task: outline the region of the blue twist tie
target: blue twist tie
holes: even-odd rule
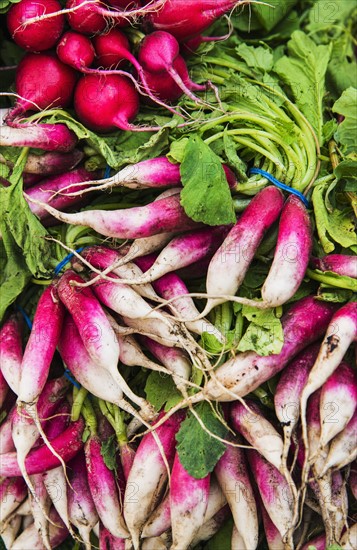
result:
[[[74,379],[69,369],[65,369],[64,374],[65,378],[67,378],[76,388],[81,389],[81,385]]]
[[[16,305],[16,309],[21,313],[29,329],[32,330],[32,322],[31,320],[24,309],[20,305]]]
[[[109,178],[110,176],[111,167],[108,165],[107,164],[104,174],[104,178]]]
[[[307,208],[311,205],[310,204],[306,197],[302,193],[295,189],[288,186],[281,182],[277,179],[271,174],[259,168],[254,168],[249,169],[249,174],[258,174],[263,176],[276,186],[286,191],[291,194],[293,194],[300,198],[300,199]]]
[[[58,275],[64,266],[68,263],[69,263],[72,258],[73,256],[74,258],[74,253],[70,253],[58,264],[54,270],[54,274],[57,275]],[[81,247],[75,251],[77,252],[78,253],[79,253],[83,251],[85,247]]]

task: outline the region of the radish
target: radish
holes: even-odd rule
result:
[[[36,183],[46,176],[65,173],[73,169],[80,163],[84,156],[83,152],[76,149],[66,153],[49,152],[38,155],[29,154],[25,166],[24,173],[24,187],[26,187],[26,178],[30,177],[32,174],[38,178]],[[57,129],[61,125],[56,125]],[[62,125],[65,129],[67,126]]]
[[[51,444],[56,453],[60,455],[66,463],[82,448],[83,444],[81,438],[84,427],[83,419],[80,418],[77,422],[72,422],[66,430],[59,436],[52,440]],[[60,465],[60,461],[45,444],[35,449],[31,450],[26,458],[25,463],[27,474],[31,475],[44,472]],[[1,455],[0,468],[0,476],[8,477],[9,476],[18,476],[23,477],[17,460],[17,456],[15,452],[11,452]]]
[[[331,511],[331,519],[333,527],[333,534],[335,540],[339,541],[347,523],[348,511],[348,498],[345,480],[340,471],[332,472],[331,490],[332,488]]]
[[[160,365],[150,360],[143,352],[141,348],[133,337],[129,335],[122,336],[118,334],[118,338],[120,343],[120,362],[124,365],[129,366],[142,367],[148,369],[166,373],[170,372],[169,370],[164,368]]]
[[[0,428],[0,442],[1,440],[0,454],[7,453],[15,450],[15,448],[12,437],[12,421],[14,416],[17,412],[16,404],[10,411],[7,416],[5,420],[1,423]]]
[[[186,387],[183,381],[189,380],[192,368],[191,363],[184,352],[179,349],[165,346],[147,337],[143,336],[142,335],[141,340],[146,348],[172,373],[174,381],[178,388],[186,388]]]
[[[357,471],[356,464],[355,464],[351,466],[350,475],[348,480],[349,482],[349,486],[351,490],[351,492],[355,499],[357,500]]]
[[[11,120],[27,111],[42,110],[55,107],[67,107],[71,101],[77,77],[76,72],[70,67],[60,62],[54,54],[45,52],[39,54],[29,53],[24,56],[17,67],[15,82],[16,92],[20,97],[6,120],[9,125]]]
[[[145,206],[134,207],[126,209],[109,211],[95,210],[88,210],[72,214],[65,214],[42,202],[29,198],[29,200],[42,206],[50,214],[60,221],[74,225],[81,225],[90,227],[102,235],[124,239],[137,239],[174,231],[179,227],[182,231],[196,228],[198,224],[190,219],[185,213],[183,208],[180,203],[180,198],[179,194],[157,200]],[[137,243],[133,243],[133,253],[138,254]],[[133,255],[131,252],[128,259],[133,260]],[[155,243],[163,241],[156,239]],[[162,238],[167,239],[168,235]]]
[[[17,513],[12,519],[7,522],[6,526],[3,527],[1,531],[1,538],[6,548],[11,548],[20,530],[22,521],[22,517]]]
[[[223,401],[231,401],[235,399],[234,395],[244,396],[255,389],[264,382],[282,370],[287,363],[300,351],[320,337],[326,329],[336,307],[330,303],[325,303],[308,296],[294,303],[290,309],[283,317],[282,321],[284,336],[284,346],[279,354],[262,357],[254,352],[243,352],[228,360],[215,371],[215,377],[211,379],[203,390],[205,395],[211,399]]]
[[[48,515],[51,505],[51,501],[47,492],[43,479],[42,474],[36,474],[30,477],[31,483],[35,491],[35,499],[31,492],[29,496],[32,515],[34,519],[34,523],[39,533],[44,546],[48,550],[52,550],[49,538],[49,524],[47,520]]]
[[[162,491],[167,478],[167,469],[161,453],[163,452],[170,467],[173,463],[175,452],[175,436],[179,428],[184,415],[181,411],[174,414],[155,430],[156,435],[160,442],[162,449],[160,449],[152,433],[146,434],[142,439],[136,452],[132,466],[127,481],[124,499],[124,517],[133,542],[134,548],[138,548],[139,544],[139,538],[143,527],[149,516],[160,500]]]
[[[312,393],[322,386],[333,373],[341,362],[350,344],[357,340],[357,302],[350,302],[343,306],[334,314],[328,327],[317,358],[302,392],[300,405],[301,411],[303,434],[305,445],[307,445],[305,413],[308,399]]]
[[[101,453],[102,443],[98,435],[92,434],[85,444],[84,448],[85,452],[89,488],[99,517],[104,526],[108,529],[112,536],[119,538],[126,538],[129,536],[122,516],[121,507],[121,496],[118,490],[114,473],[106,465],[103,457]]]
[[[249,478],[246,461],[243,449],[228,444],[225,452],[216,465],[214,471],[218,481],[226,497],[233,516],[235,526],[243,542],[242,548],[254,550],[258,544],[259,529],[258,520],[257,509],[253,491]],[[230,440],[235,444],[240,443],[235,437]]]
[[[81,201],[81,196],[73,197],[68,197],[64,188],[69,184],[81,182],[82,184],[78,190],[85,190],[88,186],[87,181],[91,181],[97,173],[89,172],[83,168],[78,168],[70,172],[50,177],[39,182],[26,191],[26,196],[47,202],[55,208],[65,209],[76,204]],[[34,203],[30,201],[29,204],[31,211],[41,219],[48,219],[48,215],[47,211]]]
[[[341,539],[340,543],[343,550],[352,550],[355,548],[357,537],[357,523],[355,523],[350,527],[348,528]]]
[[[291,546],[288,535],[294,521],[293,512],[293,496],[289,485],[285,479],[274,466],[267,461],[256,450],[248,450],[248,461],[250,465],[262,499],[264,506],[272,521],[283,538],[286,545]]]
[[[113,537],[109,531],[103,526],[101,522],[99,524],[99,550],[125,550],[126,543],[124,539]]]
[[[34,17],[56,12],[61,11],[61,4],[56,0],[48,0],[44,3],[36,0],[23,0],[10,7],[7,16],[7,26],[11,36],[15,42],[22,48],[33,52],[37,52],[47,50],[54,46],[61,35],[64,27],[65,20],[63,15],[59,14],[49,20],[45,20],[30,24],[27,24],[27,20]]]
[[[347,362],[342,362],[336,370],[328,379],[322,387],[320,405],[321,431],[320,446],[323,447],[329,443],[336,435],[342,431],[351,419],[357,407],[357,377],[353,368]]]
[[[1,373],[12,390],[16,394],[18,393],[21,369],[22,358],[23,354],[22,349],[22,332],[23,324],[19,313],[13,313],[3,325],[0,331],[0,361]]]
[[[126,35],[115,27],[107,32],[93,37],[92,42],[94,48],[96,59],[96,65],[105,69],[116,68],[121,68],[127,59],[126,52],[129,52],[129,42]],[[90,66],[91,62],[85,66]]]
[[[269,307],[276,307],[285,303],[293,296],[299,287],[304,277],[310,258],[312,247],[312,232],[310,219],[306,208],[302,201],[294,195],[290,195],[285,204],[280,218],[277,243],[274,254],[274,258],[267,277],[263,285],[261,292],[263,300]]]
[[[98,515],[91,494],[88,483],[88,478],[86,468],[85,459],[83,452],[79,452],[71,461],[68,466],[69,472],[69,479],[72,486],[67,488],[68,510],[70,522],[78,529],[79,533],[86,550],[90,550],[92,547],[90,540],[90,533],[98,521]]]
[[[30,524],[27,528],[24,529],[11,546],[11,550],[27,550],[31,547],[31,550],[43,550],[43,544],[41,537],[34,524]],[[68,531],[61,520],[57,512],[52,508],[49,515],[51,520],[50,529],[50,542],[51,548],[55,548],[61,544],[68,537]]]
[[[0,501],[1,505],[0,510],[0,518],[1,524],[15,511],[27,495],[27,489],[26,484],[21,477],[7,477],[0,482]]]
[[[2,407],[4,403],[9,390],[10,389],[8,384],[1,370],[0,371],[0,407]]]
[[[283,196],[280,190],[273,186],[268,186],[256,195],[228,234],[223,243],[212,258],[207,271],[206,284],[207,294],[216,295],[235,295],[243,281],[246,273],[260,243],[269,227],[276,221],[283,207]],[[201,315],[205,317],[212,308],[224,302],[224,298],[208,298],[206,306]]]
[[[279,531],[271,519],[265,508],[263,504],[261,504],[261,510],[263,521],[264,531],[266,538],[269,550],[285,550],[285,545],[283,541],[282,537]]]
[[[225,522],[230,516],[230,510],[228,504],[219,511],[209,520],[203,523],[192,541],[192,548],[201,542],[207,541],[210,539],[218,532]],[[233,545],[232,548],[236,548]]]
[[[83,68],[91,67],[95,57],[95,51],[92,43],[90,39],[82,34],[72,31],[67,31],[61,38],[56,47],[56,52],[58,57],[61,62],[74,68],[80,71]]]
[[[242,435],[248,442],[255,449],[267,460],[273,465],[282,473],[283,442],[280,435],[269,421],[264,416],[259,406],[252,400],[246,398],[245,403],[250,410],[247,409],[242,402],[238,401],[233,404],[230,411],[230,416],[234,430]]]
[[[353,256],[340,254],[330,254],[320,258],[312,258],[311,262],[314,268],[323,271],[331,271],[343,276],[349,276],[347,277],[357,278],[357,256]]]
[[[56,157],[49,165],[47,169],[52,168],[53,163],[58,167],[58,155],[71,151],[77,143],[77,139],[74,133],[63,124],[22,124],[15,128],[3,125],[0,125],[0,146],[27,147],[32,147],[41,149],[45,151],[59,151],[55,153]],[[47,160],[47,157],[41,161],[39,156],[36,165],[31,169],[36,170],[43,167],[43,160]],[[70,162],[73,163],[73,157],[71,152]]]
[[[210,482],[210,473],[200,480],[193,477],[185,470],[180,461],[178,453],[176,453],[171,474],[170,495],[171,522],[172,528],[172,544],[171,549],[176,550],[188,547],[198,532],[203,523],[208,502]]]
[[[355,412],[353,417],[344,429],[332,440],[326,460],[321,475],[323,475],[331,468],[336,468],[340,469],[354,461],[357,456],[356,440],[357,434],[357,412]]]

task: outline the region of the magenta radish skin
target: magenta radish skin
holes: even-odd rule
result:
[[[84,75],[79,81],[76,87],[74,97],[74,107],[79,120],[89,128],[97,132],[111,132],[118,128],[124,130],[132,130],[133,126],[130,124],[137,114],[139,109],[139,96],[133,84],[127,77],[119,75],[93,75]],[[97,117],[99,110],[101,113],[101,117]]]
[[[126,542],[125,544],[125,539],[116,538],[105,528],[100,521],[99,528],[99,550],[125,550]]]
[[[172,0],[168,0],[160,10],[151,14],[145,15],[145,22],[148,29],[164,30],[169,32],[176,37],[179,42],[185,41],[200,34],[210,26],[220,17],[242,3],[232,0],[189,0],[183,3]]]
[[[338,254],[330,254],[320,258],[312,258],[311,261],[313,267],[322,271],[331,271],[343,276],[347,276],[353,278],[357,278],[357,256]]]
[[[257,548],[259,532],[257,509],[253,491],[250,481],[243,449],[227,445],[226,451],[215,466],[214,472],[230,507],[233,517],[235,526],[244,542],[244,548],[253,550]],[[232,443],[238,443],[238,439],[232,439]]]
[[[114,27],[106,33],[95,36],[92,40],[95,52],[96,60],[96,65],[105,69],[116,68],[122,67],[126,60],[126,57],[123,57],[123,50],[129,53],[129,42],[125,34],[116,28]]]
[[[72,286],[73,282],[84,283],[83,279],[70,268],[61,277],[58,284],[58,293],[60,298],[70,313],[79,332],[80,336],[89,355],[100,366],[106,369],[114,369],[116,370],[119,358],[119,345],[109,321],[99,302],[89,287],[83,288]]]
[[[357,337],[357,302],[350,302],[343,306],[334,314],[328,327],[317,358],[313,367],[310,372],[308,379],[302,393],[301,400],[301,410],[305,411],[307,401],[310,395],[324,384],[333,373],[341,362],[347,350],[352,342],[356,341]]]
[[[279,471],[255,450],[248,450],[248,461],[255,479],[265,508],[274,524],[283,538],[287,535],[288,531],[293,523],[293,495],[288,483]]]
[[[84,423],[81,417],[78,421],[72,422],[66,430],[59,436],[52,440],[51,444],[53,448],[62,458],[66,463],[76,455],[83,445],[81,438],[84,427]],[[59,460],[45,444],[40,447],[32,450],[27,456],[25,461],[25,465],[28,475],[33,475],[38,473],[42,473],[50,469],[55,468],[60,465]],[[8,477],[11,476],[22,476],[20,468],[18,464],[16,452],[1,454],[0,469],[0,476]]]
[[[179,195],[175,195],[155,201],[145,206],[128,208],[123,210],[105,211],[97,210],[85,211],[72,214],[65,214],[45,204],[41,205],[53,216],[60,221],[70,224],[87,226],[90,227],[102,235],[124,239],[139,239],[158,235],[164,233],[175,231],[179,227],[183,231],[195,228],[199,225],[190,219],[185,213],[180,203],[180,199]]]
[[[189,546],[203,524],[208,501],[210,484],[210,474],[201,479],[194,478],[185,470],[180,461],[178,453],[176,453],[171,474],[170,495],[171,522],[172,528],[172,550]]]
[[[263,520],[264,530],[269,550],[285,550],[285,545],[282,538],[280,533],[272,521],[269,515],[266,511],[263,504],[261,506],[261,511]]]
[[[120,447],[120,460],[122,467],[125,480],[127,481],[133,464],[136,452],[136,449],[131,446],[131,444],[127,443],[123,443]]]
[[[1,370],[0,371],[0,407],[2,407],[4,403],[9,390],[10,389],[8,384]]]
[[[264,302],[270,307],[276,307],[285,303],[293,296],[299,287],[304,277],[310,259],[312,248],[312,231],[310,218],[306,208],[300,199],[294,195],[290,195],[285,204],[280,218],[277,243],[274,254],[274,258],[267,277],[263,285],[261,293]]]
[[[7,15],[7,26],[12,39],[22,48],[33,52],[37,52],[47,50],[54,46],[61,35],[64,27],[65,20],[63,15],[58,15],[52,18],[34,23],[26,24],[28,19],[50,13],[61,11],[61,6],[59,2],[55,0],[46,0],[46,3],[33,0],[21,0],[21,2],[12,5]]]
[[[167,476],[167,469],[162,457],[161,452],[152,434],[144,435],[135,454],[134,460],[128,477],[124,499],[124,518],[133,540],[134,547],[138,547],[140,534],[144,525],[152,511],[156,507],[160,500],[162,491],[166,482]],[[171,468],[175,454],[175,437],[185,413],[181,411],[174,414],[154,431],[159,439],[168,463]],[[132,497],[134,493],[136,498]],[[137,506],[140,501],[140,507]]]
[[[331,442],[328,455],[325,462],[323,471],[321,475],[327,472],[328,468],[336,468],[340,469],[346,465],[349,464],[355,460],[357,456],[356,440],[357,436],[357,412],[355,412],[352,418],[345,428]]]
[[[25,166],[24,183],[24,187],[26,187],[26,179],[32,175],[37,178],[35,182],[31,183],[31,186],[47,176],[59,174],[70,171],[76,167],[83,158],[84,156],[83,152],[76,149],[67,153],[48,152],[40,155],[35,155],[29,154]],[[56,127],[61,126],[67,128],[63,125],[56,125]]]
[[[74,133],[62,124],[28,124],[24,125],[18,125],[18,127],[13,127],[2,125],[0,127],[0,146],[27,147],[32,147],[41,149],[45,151],[52,151],[57,150],[58,152],[65,153],[71,151],[77,143],[77,139]],[[59,153],[55,153],[57,157]],[[39,160],[38,162],[42,165]],[[72,155],[71,162],[72,164]]]
[[[47,380],[53,356],[60,336],[64,314],[64,308],[58,297],[57,292],[56,283],[52,283],[45,290],[39,299],[30,335],[25,348],[21,368],[21,374],[19,387],[18,400],[20,403],[31,404],[37,401],[40,394],[44,387]]]
[[[17,101],[15,107],[9,112],[12,119],[22,114],[27,111],[35,111],[58,107],[66,107],[70,104],[77,78],[76,72],[70,67],[62,63],[56,57],[50,53],[41,53],[39,54],[27,53],[20,62],[17,68],[15,82],[16,93],[22,98]]]
[[[351,467],[349,479],[349,486],[354,497],[357,501],[357,471],[356,464],[355,464],[351,466]]]
[[[300,351],[320,337],[325,331],[335,311],[335,305],[319,301],[310,296],[302,299],[293,304],[287,313],[283,316],[282,321],[284,337],[284,344],[279,354],[263,357],[253,352],[243,352],[226,362],[215,371],[215,375],[227,390],[242,397],[282,370],[287,363],[295,357]],[[231,401],[235,399],[231,393],[225,392],[212,378],[207,384],[204,390],[208,397],[222,401]]]
[[[253,401],[248,399],[244,401],[251,411],[250,413],[240,401],[235,402],[232,406],[230,412],[230,416],[233,429],[240,434],[267,460],[281,472],[282,467],[283,445],[283,441],[280,435],[269,421],[264,416],[259,406]]]
[[[1,523],[7,519],[10,514],[12,514],[25,498],[27,495],[27,487],[25,481],[20,477],[7,477],[0,482],[0,501],[1,505],[0,510],[0,519]]]
[[[61,209],[65,209],[74,205],[82,200],[81,195],[73,197],[69,196],[65,188],[69,185],[75,183],[83,182],[83,185],[78,186],[76,190],[80,191],[85,189],[89,186],[85,182],[93,180],[97,174],[92,172],[89,172],[83,168],[79,168],[70,172],[50,177],[39,182],[26,191],[26,196],[46,202],[55,208]],[[49,218],[46,210],[33,202],[28,201],[31,211],[41,219]],[[55,197],[52,196],[57,192],[61,193]]]
[[[115,538],[126,538],[129,536],[121,511],[121,502],[122,498],[118,495],[118,491],[115,478],[113,471],[108,469],[101,454],[101,441],[98,436],[92,436],[87,441],[84,448],[85,454],[89,488],[99,517],[103,524]]]
[[[179,387],[180,383],[180,378],[184,380],[189,380],[192,368],[191,363],[183,351],[176,348],[171,348],[163,345],[147,337],[143,336],[142,335],[141,340],[146,348],[168,369],[172,372],[174,377],[177,376],[176,383]]]
[[[206,282],[207,293],[214,295],[235,295],[240,286],[253,259],[257,249],[267,230],[277,219],[283,207],[283,195],[276,187],[268,186],[256,195],[238,220],[214,255],[208,267]],[[224,302],[224,298],[208,298],[207,303],[202,315],[206,315],[212,308]]]
[[[86,68],[91,66],[95,57],[95,51],[92,43],[90,39],[82,34],[68,30],[61,38],[56,47],[56,52],[59,59],[62,63],[69,65],[75,69],[81,71],[82,68]]]
[[[321,428],[321,435],[320,444],[322,448],[328,443],[340,432],[341,432],[352,418],[357,406],[357,377],[353,368],[347,362],[342,362],[336,370],[328,379],[322,387],[320,406]]]
[[[299,406],[301,394],[309,373],[317,357],[321,343],[315,343],[300,352],[283,370],[276,389],[274,397],[275,412],[278,419],[284,427],[287,427],[291,433],[298,422],[300,414],[300,410]]]
[[[88,478],[86,468],[85,457],[81,451],[73,458],[68,466],[69,479],[72,487],[68,486],[67,491],[69,519],[72,524],[77,528],[87,550],[91,550],[90,536],[90,532],[99,520],[94,501],[93,501],[88,483]]]
[[[22,332],[23,324],[19,314],[14,313],[4,323],[0,331],[0,359],[1,373],[9,386],[17,396],[19,385],[22,359],[23,355],[22,346]]]

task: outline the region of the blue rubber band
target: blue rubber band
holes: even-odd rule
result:
[[[16,305],[16,309],[21,313],[29,329],[32,330],[32,326],[33,324],[31,320],[24,309],[20,305]]]
[[[111,167],[108,165],[107,164],[104,174],[104,178],[106,178],[106,179],[110,177]]]
[[[286,185],[281,182],[269,173],[259,168],[254,167],[249,170],[249,174],[258,174],[263,176],[276,186],[290,193],[295,195],[300,198],[300,199],[304,204],[307,208],[311,205],[308,200],[302,193],[297,190]]]
[[[58,275],[65,265],[70,262],[70,260],[74,257],[74,253],[70,253],[58,264],[54,270],[54,274],[57,275]],[[77,252],[78,253],[79,253],[83,251],[85,247],[81,247],[75,251]]]
[[[74,379],[69,369],[65,369],[64,374],[65,378],[67,378],[76,388],[81,389],[81,385]]]

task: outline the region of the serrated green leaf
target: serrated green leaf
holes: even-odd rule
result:
[[[185,150],[189,139],[185,137],[178,140],[173,141],[170,146],[170,150],[168,154],[166,155],[169,161],[173,163],[181,163],[184,157]]]
[[[181,192],[181,203],[187,215],[195,221],[200,222],[213,226],[235,223],[236,219],[231,194],[220,159],[198,135],[191,135],[185,149],[184,157],[180,166],[180,171],[183,188]]]
[[[258,46],[259,47],[249,46],[245,43],[241,43],[236,49],[238,56],[243,59],[248,66],[259,71],[264,72],[262,73],[271,71],[273,64],[273,55],[271,51],[266,47]]]
[[[109,437],[109,438],[102,442],[101,449],[101,455],[103,458],[105,464],[109,470],[115,471],[117,468],[116,451],[117,453],[116,435],[114,434]]]
[[[243,306],[242,311],[243,315],[250,323],[238,346],[238,351],[254,351],[260,355],[265,356],[273,354],[279,354],[283,346],[284,340],[283,330],[280,319],[276,317],[274,309],[260,309],[249,306]]]
[[[334,103],[332,110],[336,113],[343,116],[344,120],[339,125],[335,135],[335,140],[343,146],[343,150],[346,155],[357,150],[357,88],[351,87],[344,91],[340,98]]]
[[[202,428],[193,414],[189,413],[187,417],[182,423],[179,431],[176,436],[177,448],[181,463],[188,473],[197,479],[201,479],[207,476],[214,468],[216,464],[224,452],[226,447],[224,444],[213,437]],[[205,426],[214,434],[222,438],[227,437],[227,429],[212,411],[211,406],[205,402],[195,406],[195,411]]]
[[[160,411],[165,404],[165,411],[169,410],[175,405],[182,400],[182,395],[178,390],[171,376],[153,370],[148,376],[145,387],[145,392],[147,399],[154,407],[156,411]]]

